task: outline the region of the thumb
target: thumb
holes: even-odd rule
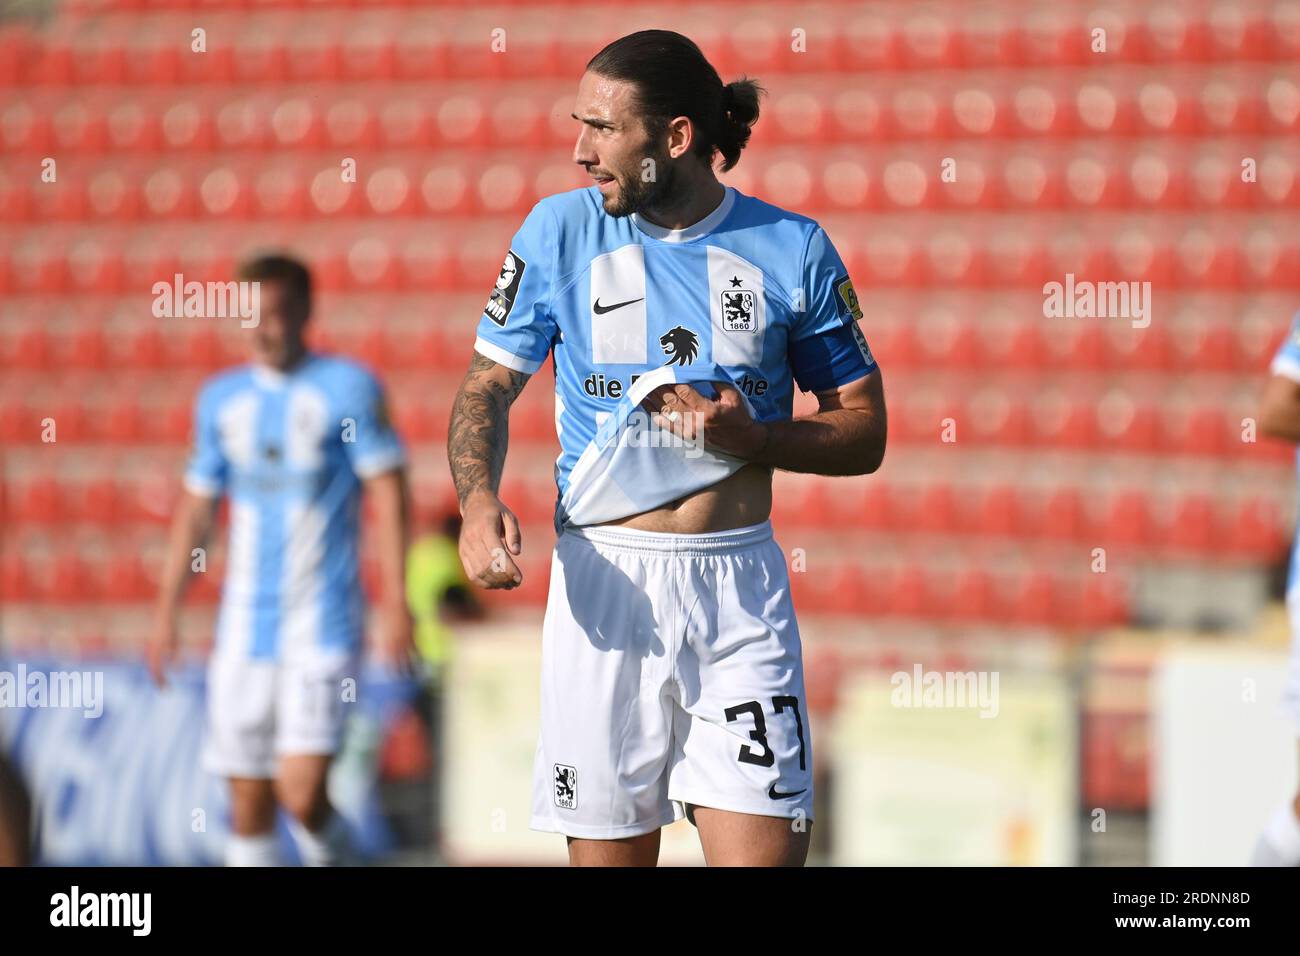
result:
[[[510,552],[517,555],[521,552],[521,533],[517,518],[512,512],[503,509],[502,518],[505,531],[504,540]]]

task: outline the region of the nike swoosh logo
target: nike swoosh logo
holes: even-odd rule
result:
[[[768,793],[769,797],[774,800],[796,796],[805,792],[806,788],[796,791],[786,793],[777,791],[775,782],[770,787]]]
[[[636,302],[643,301],[644,297],[639,298],[605,306],[602,306],[598,298],[593,306],[593,312],[598,315],[604,314],[622,307]]]

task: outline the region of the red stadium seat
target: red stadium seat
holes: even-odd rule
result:
[[[1149,503],[1146,496],[1139,491],[1127,490],[1118,490],[1103,497],[1101,521],[1102,539],[1108,546],[1119,545],[1133,545],[1146,548],[1151,543],[1154,529]]]
[[[839,70],[868,71],[891,71],[897,69],[902,63],[901,39],[892,23],[873,13],[861,15],[850,21],[838,35],[833,57],[833,61]]]
[[[355,31],[350,30],[344,33],[338,55],[341,77],[345,82],[391,80],[397,72],[397,37],[376,25],[367,25]]]
[[[15,503],[18,507],[14,514],[14,520],[42,524],[50,524],[66,521],[68,504],[66,492],[57,480],[51,479],[42,480],[39,479],[28,483],[14,494]]]
[[[39,592],[39,585],[28,565],[28,559],[24,554],[7,552],[0,554],[0,595],[8,605],[22,604],[35,600]]]
[[[1219,543],[1231,554],[1247,556],[1259,560],[1275,561],[1285,548],[1281,510],[1273,500],[1259,495],[1249,495],[1237,502],[1226,523],[1225,536]]]

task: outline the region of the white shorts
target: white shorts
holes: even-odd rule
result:
[[[223,777],[274,778],[277,758],[286,755],[318,755],[338,752],[348,707],[343,681],[358,679],[359,661],[354,655],[320,653],[283,660],[250,659],[246,654],[216,649],[208,666],[207,730],[203,758],[204,768]]]
[[[681,535],[605,526],[565,529],[555,548],[543,634],[541,688],[541,731],[535,759],[531,828],[580,838],[614,839],[647,833],[683,817],[686,804],[765,816],[813,819],[812,752],[804,691],[801,644],[793,610],[784,555],[767,523],[722,532]]]

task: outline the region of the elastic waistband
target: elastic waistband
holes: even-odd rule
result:
[[[772,539],[774,533],[769,519],[761,523],[724,531],[684,534],[650,531],[619,526],[599,525],[566,528],[564,533],[606,548],[610,547],[636,552],[681,555],[707,555],[731,553],[745,550]]]

